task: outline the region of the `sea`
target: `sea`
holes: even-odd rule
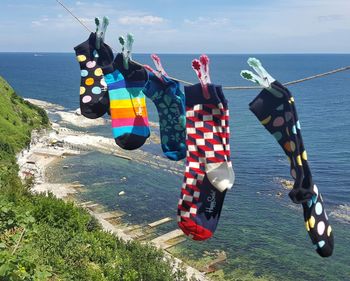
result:
[[[203,242],[188,240],[173,247],[169,251],[185,261],[200,268],[216,257],[213,253],[225,251],[227,261],[219,265],[216,272],[211,275],[214,280],[300,280],[313,281],[350,280],[350,75],[349,71],[297,84],[289,87],[295,98],[305,144],[314,180],[323,196],[335,236],[335,248],[332,258],[322,258],[316,253],[305,229],[301,206],[292,203],[288,196],[288,191],[282,187],[281,180],[291,180],[287,159],[275,140],[263,127],[249,110],[248,105],[260,90],[246,90],[224,91],[229,103],[231,135],[231,155],[236,176],[234,187],[227,193],[218,227],[213,238]],[[122,217],[125,223],[143,225],[168,216],[175,220],[156,229],[157,235],[176,229],[176,211],[183,176],[170,173],[167,168],[175,165],[171,161],[161,170],[96,152],[67,158],[56,166],[52,181],[63,182],[79,181],[86,187],[78,196],[82,201],[93,201],[102,205],[108,210],[121,210],[128,214]],[[80,69],[73,53],[0,53],[0,75],[6,78],[20,96],[39,99],[64,106],[68,110],[76,110],[79,106]],[[267,71],[280,82],[287,82],[350,65],[350,54],[241,54],[219,55],[211,54],[210,59],[210,72],[213,83],[225,86],[254,86],[240,77],[240,70],[249,69],[247,59],[252,56],[260,59]],[[172,76],[195,83],[199,82],[190,64],[199,54],[161,54],[160,58],[166,71]],[[88,128],[91,134],[111,136],[111,128],[105,127]],[[132,58],[139,62],[153,65],[149,54],[134,54]],[[158,122],[158,116],[155,108],[149,100],[147,104],[151,121]],[[160,147],[154,146],[148,152],[163,157]],[[119,191],[125,191],[125,196],[118,196]],[[70,169],[62,169],[67,164]]]

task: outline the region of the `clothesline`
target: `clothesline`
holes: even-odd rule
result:
[[[292,85],[300,83],[318,78],[323,77],[330,75],[332,75],[336,73],[345,71],[350,70],[350,66],[346,66],[344,67],[343,67],[326,72],[319,74],[314,75],[300,79],[284,83],[283,85],[286,86]],[[85,23],[81,20],[66,6],[59,0],[55,0],[59,4],[90,33],[93,32]],[[221,87],[225,90],[239,90],[260,89],[264,87],[260,86],[223,86],[225,87]],[[193,85],[193,83],[177,78],[169,76],[169,78],[186,85]],[[136,61],[132,60],[135,63],[141,66],[143,66],[144,65]],[[119,52],[113,48],[112,47],[112,51]]]

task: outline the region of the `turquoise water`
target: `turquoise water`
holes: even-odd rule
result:
[[[256,90],[225,92],[229,101],[232,151],[232,158],[236,174],[236,181],[233,189],[227,194],[218,228],[213,239],[199,243],[188,240],[172,250],[187,258],[198,259],[205,251],[226,250],[228,261],[222,268],[226,280],[232,280],[247,271],[254,276],[280,280],[350,280],[350,221],[335,219],[341,205],[350,206],[350,134],[349,93],[350,71],[289,87],[295,97],[305,144],[309,158],[314,180],[323,194],[335,234],[335,250],[332,258],[322,259],[314,251],[305,229],[300,206],[292,204],[276,178],[290,179],[287,162],[281,149],[248,109],[248,103],[258,94]],[[109,209],[121,209],[130,215],[124,218],[131,223],[144,224],[169,216],[175,218],[182,177],[157,169],[98,153],[92,153],[87,155],[65,159],[63,163],[71,166],[68,170],[57,168],[57,180],[78,180],[86,186],[86,191],[78,195],[84,200],[93,200]],[[76,109],[79,105],[79,69],[73,54],[46,54],[36,57],[32,54],[0,54],[0,75],[4,76],[22,96],[46,100],[63,105],[69,109]],[[350,64],[350,55],[256,55],[272,75],[282,82],[293,80]],[[247,68],[246,61],[249,55],[211,55],[211,78],[216,83],[226,85],[251,85],[239,77],[240,70]],[[170,75],[196,82],[190,63],[194,55],[161,55],[162,62]],[[172,222],[156,230],[162,233],[176,228],[176,223]],[[134,55],[134,59],[151,64],[147,55]],[[100,128],[91,131],[108,136],[111,128]],[[157,113],[150,105],[151,120],[157,121]],[[127,195],[120,197],[116,194],[124,189]],[[146,148],[154,153],[160,154],[159,149]],[[274,196],[279,191],[283,191],[281,198]],[[345,215],[350,216],[349,210]]]

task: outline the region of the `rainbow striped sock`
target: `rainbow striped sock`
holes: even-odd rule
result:
[[[137,149],[142,146],[150,135],[145,96],[142,91],[143,88],[147,79],[147,73],[145,69],[130,61],[128,70],[124,69],[122,54],[118,54],[113,63],[110,65],[103,68],[104,77],[108,87],[110,102],[110,110],[112,122],[112,131],[117,145],[124,149],[129,150]]]

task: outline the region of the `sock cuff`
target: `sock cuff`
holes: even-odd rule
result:
[[[264,88],[255,98],[249,105],[249,109],[255,114],[257,118],[261,121],[269,117],[272,112],[279,106],[282,104],[288,104],[289,99],[292,97],[291,93],[282,84],[277,81],[272,83],[270,88]]]
[[[158,95],[154,95],[155,93],[163,90],[165,93],[165,91],[169,92],[170,91],[180,98],[181,97],[177,94],[179,90],[179,83],[176,81],[167,77],[163,76],[162,77],[163,81],[160,80],[154,73],[150,72],[148,75],[148,80],[143,90],[144,94],[149,98],[152,100],[156,99]]]
[[[208,84],[208,89],[210,96],[209,100],[205,98],[202,91],[202,87],[200,83],[197,84],[193,85],[184,87],[185,90],[186,104],[187,107],[192,107],[197,104],[217,104],[221,103],[221,101],[218,96],[217,91],[217,87],[222,87],[214,84]]]
[[[113,72],[117,70],[122,74],[126,81],[143,81],[145,82],[145,84],[148,79],[148,74],[144,67],[130,60],[128,61],[129,68],[125,70],[123,63],[123,55],[120,53],[118,53],[114,60],[111,64],[107,65],[102,68],[105,75]]]
[[[107,65],[113,62],[113,53],[111,47],[104,43],[101,44],[100,49],[96,50],[96,35],[95,33],[91,33],[88,39],[82,43],[74,47],[75,53],[78,55],[83,55],[87,56],[87,58],[91,60],[91,59],[96,60],[98,65],[102,67]],[[94,52],[96,51],[97,55]]]
[[[218,86],[214,86],[216,87],[216,91],[218,96],[222,103],[224,107],[224,108],[228,108],[228,103],[227,99],[226,99],[222,89],[222,86],[220,85],[216,85]]]
[[[96,36],[95,33],[91,33],[88,39],[75,47],[74,48],[76,54],[82,55],[86,55],[90,56],[90,52],[94,45],[95,45],[94,41],[96,40]]]

